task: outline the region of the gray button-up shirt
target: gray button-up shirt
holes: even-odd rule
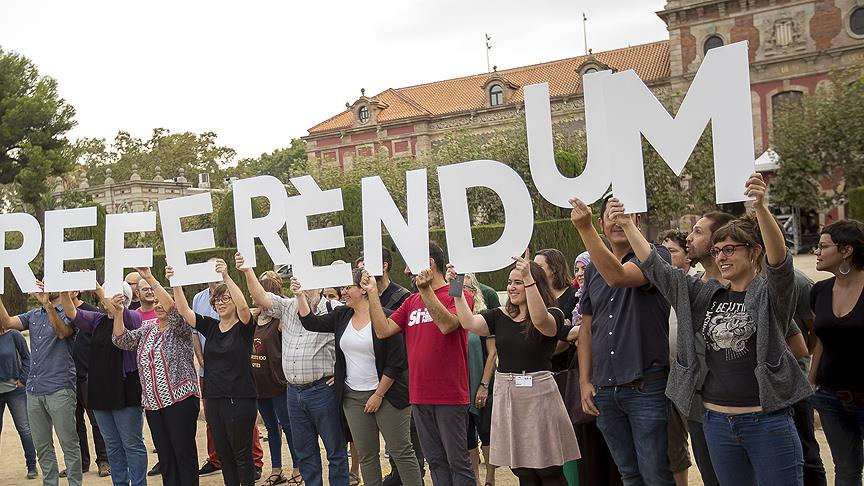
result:
[[[26,387],[27,393],[34,395],[48,395],[63,389],[75,389],[76,383],[76,369],[72,355],[75,338],[75,333],[64,339],[59,339],[49,321],[47,313],[41,306],[18,316],[24,329],[30,331],[31,366]],[[69,322],[63,313],[62,306],[56,306],[58,315],[68,326]]]
[[[670,303],[652,286],[637,288],[613,288],[608,285],[592,264],[586,270],[584,290],[579,304],[584,315],[592,315],[592,383],[596,386],[613,386],[627,384],[642,377],[645,370],[655,367],[669,367],[669,325]],[[657,252],[666,262],[671,262],[671,255],[665,247],[657,245]],[[622,258],[622,263],[638,261],[632,252]]]

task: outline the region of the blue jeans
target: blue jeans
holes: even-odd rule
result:
[[[282,468],[281,443],[281,433],[284,432],[290,453],[292,464],[296,466],[298,462],[291,430],[287,399],[287,389],[275,397],[257,400],[257,406],[265,425],[268,435],[268,445],[270,453],[272,468]]]
[[[623,484],[627,486],[658,485],[673,486],[674,482],[667,452],[668,403],[665,396],[666,378],[647,382],[640,386],[627,385],[623,386],[597,387],[597,393],[594,400],[600,414],[597,419],[597,426],[603,434],[613,458],[620,472]]]
[[[714,469],[721,485],[762,486],[803,486],[803,452],[789,407],[775,412],[761,412],[737,414],[726,414],[705,409],[703,427]]]
[[[106,446],[112,481],[115,486],[125,485],[142,486],[147,484],[147,453],[143,438],[143,412],[141,407],[128,407],[118,410],[93,410]]]
[[[864,451],[862,451],[862,441],[864,441],[864,406],[840,400],[837,396],[823,391],[817,391],[810,399],[812,404],[819,412],[822,421],[822,425],[832,454],[835,466],[835,485],[840,486],[852,485],[857,486],[862,486],[862,467],[864,467]]]
[[[36,468],[36,453],[35,448],[31,434],[29,422],[27,415],[27,400],[25,388],[19,388],[8,393],[0,393],[0,431],[2,431],[2,424],[5,407],[8,406],[21,441],[24,452],[26,466],[28,470]]]
[[[318,436],[323,441],[327,454],[329,466],[329,484],[333,486],[347,486],[349,473],[346,440],[342,428],[340,408],[336,401],[334,391],[323,380],[302,390],[292,384],[288,386],[287,395],[288,409],[292,435],[297,457],[297,465],[307,486],[322,486],[322,467],[318,442]]]

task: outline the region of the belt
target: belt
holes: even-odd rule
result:
[[[332,378],[334,376],[330,375],[331,376],[326,376],[311,382],[304,384],[294,385],[297,390],[300,391],[310,388],[320,383],[325,382]]]
[[[635,388],[641,391],[645,384],[667,378],[668,374],[668,369],[662,369],[662,370],[650,372],[645,374],[641,377],[629,383],[621,385],[619,386]]]
[[[834,396],[843,402],[864,405],[864,392],[858,391],[840,390],[836,390],[820,386],[819,390],[824,391]]]

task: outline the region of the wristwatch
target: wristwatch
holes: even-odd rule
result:
[[[480,384],[481,388],[482,386],[483,388],[488,390],[489,385],[490,384],[486,383],[481,382]]]

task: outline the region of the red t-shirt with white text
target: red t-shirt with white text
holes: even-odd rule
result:
[[[141,316],[142,322],[142,326],[152,323],[157,323],[158,319],[156,311],[152,309],[148,311],[143,311],[140,307],[136,310]]]
[[[409,370],[409,395],[411,404],[454,405],[467,405],[469,401],[467,355],[467,333],[462,327],[446,335],[442,334],[431,317],[418,292],[409,296],[405,301],[390,317],[402,330],[405,335]],[[454,298],[448,295],[450,285],[445,285],[435,291],[436,296],[451,313],[455,314]],[[464,294],[469,307],[473,306],[473,296]]]

